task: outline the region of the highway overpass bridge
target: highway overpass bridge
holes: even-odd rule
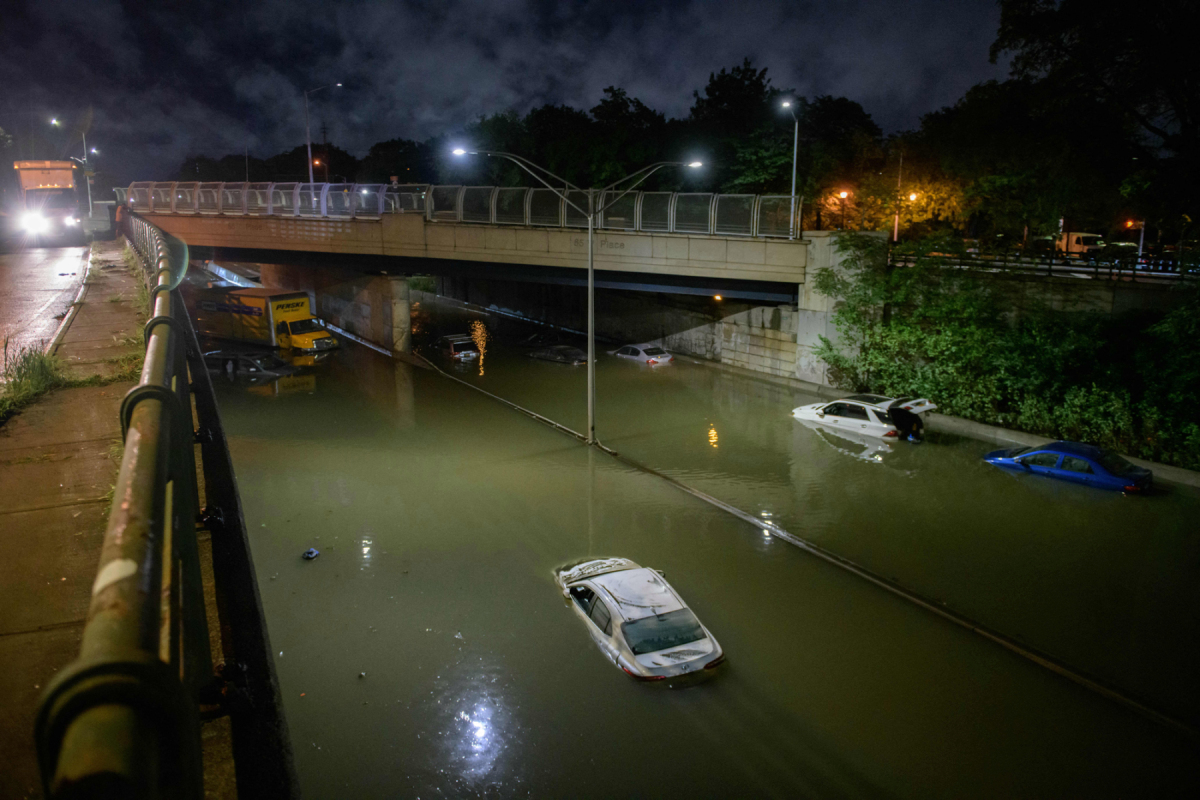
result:
[[[121,199],[148,220],[185,241],[201,255],[255,261],[329,264],[333,254],[341,266],[354,266],[371,273],[470,276],[506,280],[575,284],[584,283],[587,260],[587,220],[549,189],[449,186],[265,183],[166,183],[131,184]],[[790,236],[791,197],[635,192],[621,198],[599,218],[594,247],[598,287],[722,296],[768,303],[795,303],[809,263],[811,242]],[[588,192],[577,192],[573,202],[586,205]],[[612,199],[594,192],[593,200],[600,205]]]

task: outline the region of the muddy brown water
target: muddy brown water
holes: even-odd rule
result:
[[[229,434],[304,793],[308,797],[934,797],[1174,796],[1198,790],[1195,743],[819,560],[700,500],[441,376],[349,344],[305,378],[250,388],[218,379],[222,415]],[[1179,489],[1141,499],[1015,478],[980,462],[987,443],[949,437],[883,449],[796,423],[789,410],[813,397],[683,360],[658,370],[605,357],[598,361],[598,437],[615,450],[827,548],[1180,715],[1195,714],[1198,636],[1196,493]],[[552,583],[555,566],[588,556],[623,556],[661,570],[722,644],[730,660],[713,681],[677,692],[635,683],[604,659]],[[481,363],[445,367],[456,375],[577,429],[584,429],[585,370],[531,360],[517,343],[532,330],[510,320],[427,306],[417,313],[417,344],[437,360],[430,343],[438,333],[476,332],[486,347]],[[314,561],[299,558],[309,546],[322,551]]]

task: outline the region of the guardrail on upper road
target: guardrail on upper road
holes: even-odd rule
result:
[[[138,182],[116,191],[119,200],[136,211],[157,213],[349,219],[358,218],[376,219],[386,214],[417,213],[434,223],[440,221],[540,227],[587,228],[587,219],[551,189],[522,187],[301,183]],[[730,236],[790,238],[792,207],[799,208],[791,196],[655,192],[630,192],[617,199],[600,217],[596,227],[609,230],[703,234]],[[570,191],[569,200],[584,208],[591,193],[598,209],[617,197],[620,192]]]
[[[231,471],[211,387],[192,328],[177,289],[187,267],[186,247],[134,215],[126,231],[145,268],[153,312],[144,329],[145,361],[138,385],[127,393],[120,408],[124,449],[78,659],[61,670],[43,694],[35,726],[39,761],[46,797],[200,798],[203,794],[199,709],[200,702],[231,714],[239,792],[248,797],[293,797],[295,780],[271,661]],[[203,441],[205,491],[225,663],[222,680],[214,676],[197,537],[199,495],[194,444]],[[193,429],[193,391],[203,434]]]
[[[940,255],[926,255],[921,258],[935,260],[942,268],[957,268],[993,272],[1004,272],[1046,277],[1050,276],[1143,281],[1172,281],[1188,275],[1188,269],[1181,270],[1176,260],[1157,257],[1126,256],[1108,259],[1096,257],[1067,257],[1061,254],[1033,257],[1011,252],[1001,252],[992,254]],[[914,266],[918,261],[917,257],[892,253],[888,262],[894,266]]]

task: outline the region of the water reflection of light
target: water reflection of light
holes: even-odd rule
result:
[[[362,566],[365,567],[371,566],[373,539],[369,537],[363,537],[361,540]]]
[[[711,446],[715,448],[718,447],[718,434],[714,426],[710,425],[710,429],[708,433],[708,440]]]
[[[471,337],[479,353],[479,376],[484,376],[484,364],[486,349],[486,344],[488,340],[488,332],[485,323],[480,320],[473,320],[470,325]]]

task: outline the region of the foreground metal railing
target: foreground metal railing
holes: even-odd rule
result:
[[[230,713],[239,793],[248,796],[294,797],[294,769],[232,471],[211,387],[192,328],[177,289],[187,268],[186,246],[133,215],[125,231],[144,266],[153,312],[145,327],[145,360],[139,383],[127,393],[120,408],[124,450],[78,659],[61,670],[43,694],[34,731],[45,792],[48,797],[202,798],[203,794],[200,730],[201,707],[207,717]],[[201,441],[207,504],[203,520],[212,534],[212,557],[224,662],[214,675],[197,534],[201,514],[194,444]],[[193,393],[201,430],[194,430]]]
[[[894,253],[888,255],[892,266],[913,266],[923,259],[945,268],[957,268],[989,272],[1001,272],[1036,276],[1085,277],[1099,279],[1144,281],[1170,281],[1190,276],[1186,263],[1181,267],[1178,259],[1135,255],[1107,258],[1096,255],[1068,256],[1060,253],[1029,256],[1018,252],[1003,251],[994,253],[971,253],[963,255],[929,255],[918,257]]]

